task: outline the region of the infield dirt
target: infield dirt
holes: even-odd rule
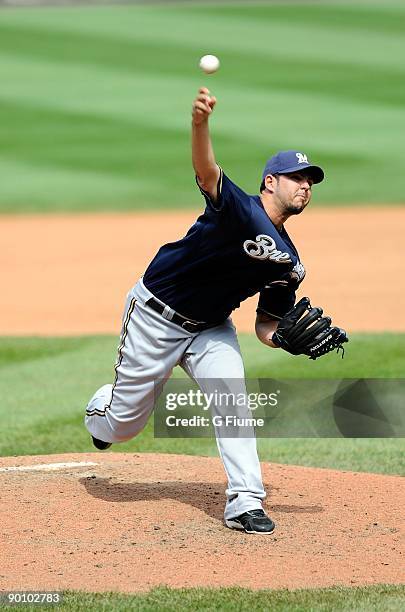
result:
[[[264,481],[268,492],[266,508],[278,526],[272,536],[254,536],[226,529],[221,521],[226,483],[220,459],[173,455],[107,453],[103,454],[62,455],[0,458],[1,507],[0,544],[1,555],[0,590],[49,590],[72,589],[132,592],[146,591],[157,585],[176,587],[211,586],[215,587],[236,585],[253,588],[301,588],[341,585],[357,586],[378,583],[400,584],[403,580],[401,546],[402,512],[405,502],[403,484],[400,477],[262,463]],[[5,467],[72,461],[92,461],[97,465],[46,471],[3,471]]]
[[[201,211],[163,213],[0,216],[0,227],[3,246],[1,256],[4,288],[0,308],[0,335],[63,335],[108,333],[119,334],[126,293],[141,275],[161,244],[176,240],[184,235]],[[308,209],[303,215],[289,220],[287,228],[298,248],[308,274],[302,285],[299,296],[308,295],[314,305],[321,305],[335,322],[350,331],[405,331],[404,303],[405,299],[405,277],[403,270],[405,255],[405,208],[375,207]],[[239,331],[253,332],[257,296],[246,301],[232,316]]]

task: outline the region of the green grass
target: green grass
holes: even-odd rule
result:
[[[0,338],[0,391],[2,399],[0,414],[4,434],[0,439],[0,455],[14,455],[93,451],[83,424],[84,407],[91,396],[100,385],[113,380],[113,365],[116,357],[117,339],[109,336],[76,338]],[[405,334],[353,335],[343,360],[333,353],[313,362],[304,357],[294,358],[283,352],[268,349],[254,337],[246,334],[239,336],[248,378],[302,378],[306,379],[339,378],[400,378],[403,374],[403,366],[405,355]],[[385,473],[401,473],[405,472],[403,439],[371,439],[274,438],[258,440],[261,460],[286,463]],[[136,439],[114,446],[114,450],[129,452],[160,452],[194,454],[217,456],[215,441],[210,439],[174,439],[154,438],[152,419],[146,428]],[[184,376],[183,371],[176,367],[174,376]]]
[[[405,588],[401,585],[378,585],[374,586],[352,588],[338,587],[321,589],[277,590],[262,590],[254,591],[237,587],[218,589],[201,588],[187,589],[171,589],[164,587],[155,588],[146,594],[130,595],[115,593],[95,594],[71,591],[65,592],[63,603],[57,606],[58,610],[65,612],[86,610],[107,610],[111,612],[134,610],[141,612],[169,612],[173,610],[186,611],[216,611],[243,612],[271,610],[273,612],[286,611],[290,612],[333,611],[352,612],[400,612],[404,607]],[[48,611],[49,607],[26,605],[23,609],[32,612],[39,609]],[[5,611],[16,607],[4,606]]]
[[[302,2],[298,11],[294,4],[228,3],[221,5],[187,4],[14,9],[0,10],[0,64],[2,133],[0,144],[0,169],[2,176],[0,212],[114,210],[184,207],[202,205],[192,177],[189,149],[190,104],[197,87],[206,82],[219,98],[212,127],[217,158],[229,175],[248,191],[257,192],[263,163],[275,150],[292,147],[304,150],[325,167],[328,181],[316,188],[314,206],[331,203],[403,202],[402,168],[403,144],[400,129],[405,99],[404,80],[405,31],[404,6],[400,1],[384,3],[357,1],[346,3],[336,2],[323,3]],[[218,54],[223,65],[218,73],[207,78],[195,68],[200,55],[209,52]],[[377,167],[382,180],[374,180]]]

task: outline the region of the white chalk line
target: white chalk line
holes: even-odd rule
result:
[[[12,466],[8,467],[0,468],[0,472],[27,471],[50,471],[69,468],[74,468],[96,466],[98,465],[98,463],[92,462],[67,462],[63,463],[59,463],[41,464],[22,466]]]

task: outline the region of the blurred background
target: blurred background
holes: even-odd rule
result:
[[[229,176],[248,192],[257,193],[265,160],[279,149],[300,148],[325,169],[327,180],[317,187],[305,227],[294,220],[294,231],[308,269],[309,294],[343,324],[354,312],[350,348],[344,362],[332,355],[314,363],[269,351],[242,325],[240,337],[248,377],[401,377],[405,358],[404,282],[403,277],[404,194],[405,6],[403,0],[370,1],[196,2],[60,3],[15,2],[0,0],[0,224],[4,289],[0,306],[1,422],[8,434],[0,439],[1,455],[92,450],[82,423],[84,406],[96,388],[112,379],[124,296],[161,242],[181,237],[203,205],[194,181],[190,157],[190,109],[197,87],[207,85],[219,100],[211,121],[216,157]],[[404,469],[402,440],[341,440],[282,440],[260,441],[263,460],[397,473]],[[139,438],[114,449],[217,454],[211,441],[154,440],[150,426]],[[207,76],[198,71],[198,59],[207,52],[220,56],[220,72]],[[68,304],[63,327],[60,323],[61,307]],[[332,293],[342,297],[339,303],[332,301]],[[104,304],[114,296],[110,311]],[[85,326],[100,315],[98,324]]]
[[[305,149],[327,169],[328,180],[320,186],[314,206],[329,204],[403,203],[403,137],[405,90],[404,38],[405,6],[402,0],[378,2],[325,2],[146,2],[101,6],[32,6],[28,8],[3,8],[0,13],[1,155],[0,210],[4,212],[110,210],[200,207],[200,197],[190,177],[189,132],[191,99],[198,86],[206,83],[219,99],[213,122],[217,158],[248,192],[257,191],[265,159],[278,150],[288,148]],[[207,77],[197,69],[199,57],[208,52],[219,55],[222,65],[218,74]]]

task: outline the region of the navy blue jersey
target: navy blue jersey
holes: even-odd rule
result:
[[[182,239],[162,246],[146,270],[143,280],[146,287],[157,297],[179,313],[194,320],[215,323],[223,321],[244,300],[260,291],[258,311],[264,312],[277,319],[282,317],[295,303],[295,291],[305,274],[296,249],[284,228],[278,231],[264,210],[259,196],[248,195],[230,180],[221,170],[218,186],[218,200],[213,204],[208,194],[201,190],[206,200],[206,208]]]

